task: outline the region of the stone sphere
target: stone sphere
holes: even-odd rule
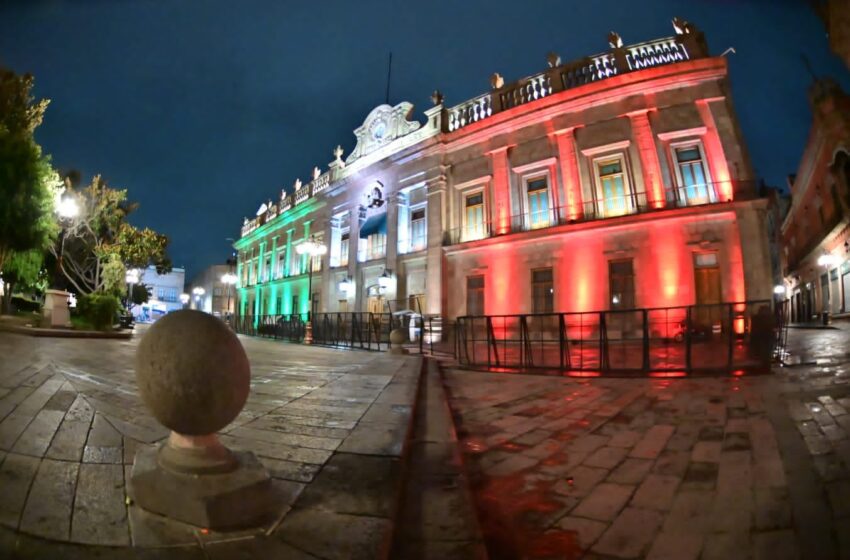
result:
[[[390,341],[392,345],[402,345],[406,339],[406,335],[403,329],[398,328],[394,329],[390,332]]]
[[[187,435],[202,435],[214,433],[228,425],[241,411],[248,396],[250,384],[250,366],[245,352],[236,335],[217,317],[195,310],[182,310],[167,314],[152,325],[143,337],[136,353],[136,377],[141,397],[158,421],[175,432]]]

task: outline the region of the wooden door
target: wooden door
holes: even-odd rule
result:
[[[694,319],[696,328],[712,329],[713,325],[722,323],[722,307],[718,304],[722,303],[722,296],[719,265],[717,265],[716,254],[697,254],[695,261],[695,290],[697,306]]]

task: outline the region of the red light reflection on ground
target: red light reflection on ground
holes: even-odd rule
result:
[[[590,377],[600,377],[602,372],[588,371],[569,371],[565,373],[569,377],[585,378]]]
[[[649,373],[649,376],[655,378],[677,378],[686,377],[687,373],[683,371],[658,371]]]

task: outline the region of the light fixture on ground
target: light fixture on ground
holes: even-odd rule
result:
[[[324,255],[327,251],[327,246],[318,241],[311,235],[308,240],[296,245],[295,250],[300,255],[308,255],[308,299],[309,303],[308,312],[305,330],[304,344],[312,344],[312,309],[313,305],[312,288],[313,257]]]

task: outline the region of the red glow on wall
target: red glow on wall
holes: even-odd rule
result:
[[[510,196],[510,188],[509,169],[507,155],[508,148],[506,147],[490,152],[492,160],[493,194],[493,211],[492,218],[495,225],[495,232],[500,235],[510,232],[510,217],[511,213]]]
[[[583,212],[581,184],[576,153],[574,129],[570,128],[557,134],[557,143],[561,174],[564,183],[565,199],[565,205],[567,209],[567,219],[572,220],[581,219]]]
[[[665,197],[661,177],[660,164],[653,134],[646,110],[628,114],[631,119],[633,133],[636,141],[641,163],[643,170],[643,176],[646,186],[648,201],[651,208],[663,208],[665,204]]]
[[[728,165],[719,136],[714,118],[707,100],[698,100],[696,105],[707,131],[703,139],[703,145],[706,155],[713,182],[717,185],[717,192],[721,201],[731,201],[735,197]]]

